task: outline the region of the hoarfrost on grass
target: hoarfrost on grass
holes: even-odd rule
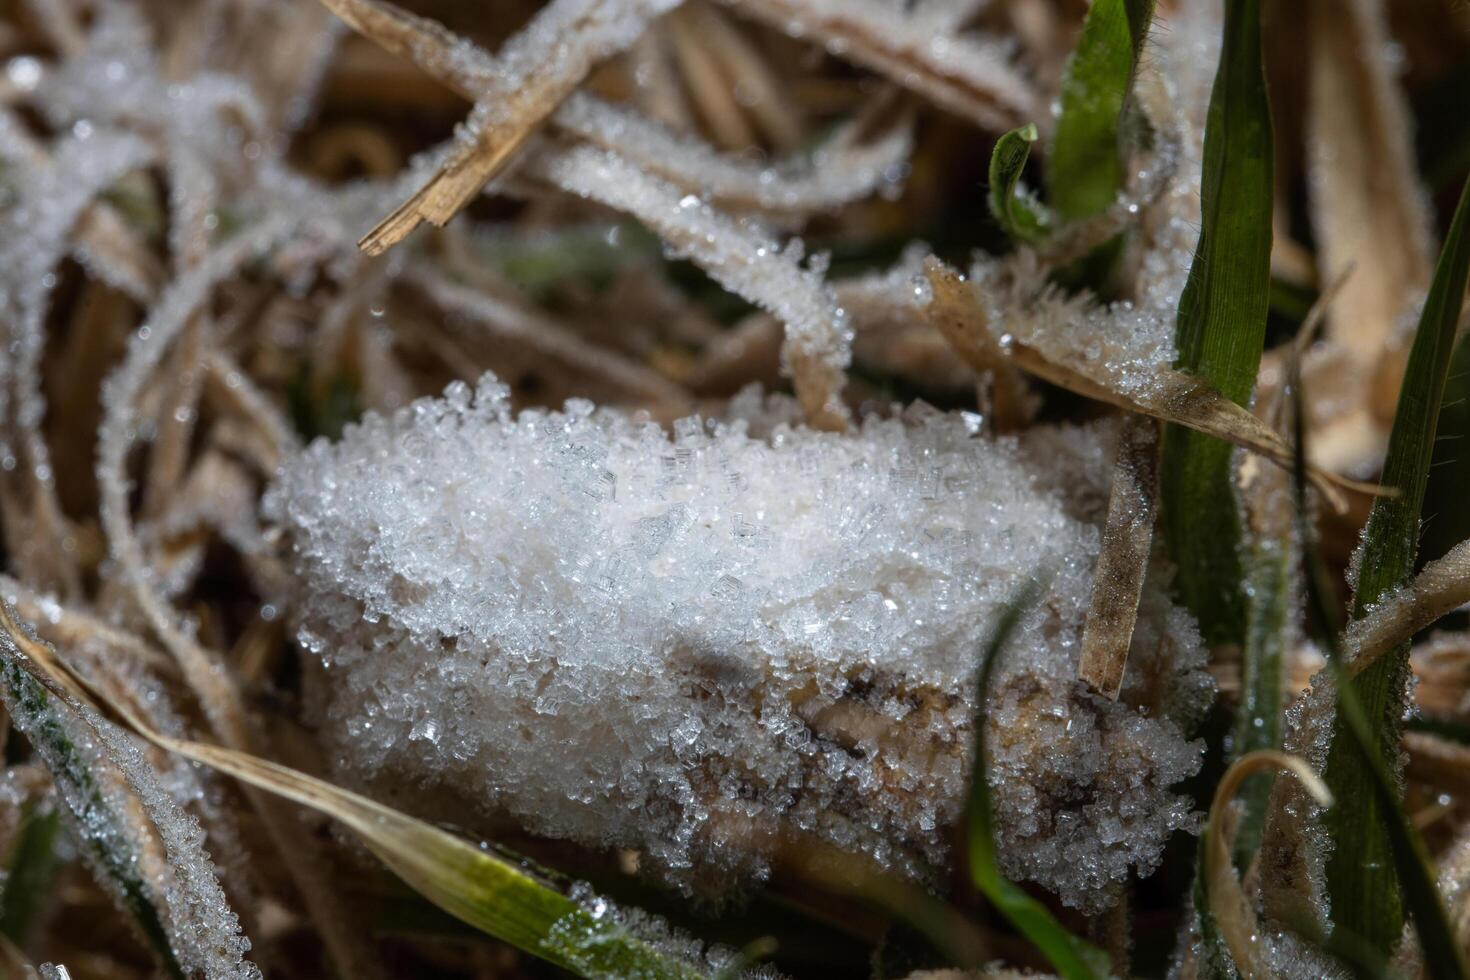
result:
[[[90,844],[83,851],[98,871],[97,880],[113,885],[115,901],[131,909],[144,900],[161,913],[161,923],[169,948],[186,974],[214,980],[257,980],[262,974],[244,955],[251,949],[221,888],[197,821],[181,809],[133,740],[85,706],[64,704],[35,681],[19,664],[24,656],[8,636],[0,636],[0,654],[4,659],[4,703],[15,726],[27,736],[46,763],[68,805],[78,837]],[[152,842],[142,835],[150,825],[162,846],[162,855],[151,854]],[[127,885],[123,876],[131,877],[137,884]],[[145,818],[136,823],[139,807]]]
[[[320,441],[287,466],[265,506],[291,533],[305,596],[299,639],[319,660],[312,697],[343,770],[390,799],[452,815],[473,803],[487,818],[504,812],[549,835],[644,850],[646,861],[683,886],[763,873],[772,835],[795,828],[912,874],[943,861],[945,829],[959,817],[969,768],[975,664],[983,630],[1022,579],[1048,563],[1058,571],[1045,605],[1028,617],[1002,668],[987,711],[1002,862],[1010,874],[1040,883],[1080,909],[1103,908],[1131,868],[1152,869],[1170,832],[1194,824],[1188,801],[1169,788],[1198,768],[1201,746],[1182,735],[1212,694],[1194,624],[1165,597],[1156,575],[1144,597],[1122,704],[1089,695],[1074,678],[1099,533],[1054,488],[1075,471],[1067,454],[1027,454],[1014,441],[975,438],[969,420],[916,406],[900,418],[864,420],[860,434],[836,435],[794,426],[791,401],[744,393],[721,422],[684,418],[670,436],[657,425],[575,400],[562,412],[509,412],[507,388],[487,379],[476,392],[460,383],[387,419],[370,416],[334,446]],[[1077,444],[1113,439],[1105,425]]]

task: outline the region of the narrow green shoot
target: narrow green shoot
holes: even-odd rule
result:
[[[1047,201],[1063,221],[1079,220],[1097,214],[1112,204],[1123,183],[1123,157],[1120,144],[1120,122],[1135,74],[1138,56],[1151,19],[1154,0],[1096,0],[1088,10],[1076,49],[1068,63],[1062,87],[1057,127],[1046,169]]]
[[[1352,617],[1356,620],[1412,574],[1423,506],[1459,315],[1470,271],[1470,186],[1467,182],[1444,243],[1405,371],[1381,482],[1397,492],[1375,499],[1364,533],[1357,569]],[[1340,805],[1327,815],[1327,828],[1336,843],[1325,870],[1335,923],[1385,953],[1398,942],[1404,914],[1392,864],[1396,846],[1391,834],[1393,814],[1374,787],[1372,760],[1366,757],[1348,711],[1336,720],[1324,778]],[[1352,692],[1366,718],[1373,746],[1382,758],[1397,759],[1408,672],[1407,646],[1375,662],[1352,680]]]
[[[1401,806],[1397,781],[1386,759],[1398,757],[1396,744],[1391,755],[1381,750],[1381,720],[1368,713],[1348,675],[1340,647],[1339,626],[1333,611],[1325,569],[1316,550],[1306,497],[1303,411],[1304,395],[1299,376],[1295,381],[1296,463],[1294,467],[1295,512],[1306,565],[1305,586],[1309,616],[1316,621],[1337,693],[1337,723],[1362,760],[1365,788],[1373,797],[1382,820],[1377,828],[1387,840],[1392,872],[1390,878],[1402,892],[1421,944],[1426,975],[1439,980],[1467,980],[1470,970],[1447,913],[1424,844]],[[1342,922],[1337,903],[1337,893],[1333,893],[1334,932],[1345,929],[1350,935],[1359,935]],[[1365,937],[1372,952],[1387,958],[1388,947],[1380,945],[1371,937]],[[1339,837],[1334,840],[1335,852],[1351,844]],[[1338,796],[1339,806],[1349,802]]]
[[[9,857],[0,895],[0,934],[22,948],[27,944],[32,925],[51,895],[51,885],[61,860],[56,847],[61,827],[61,815],[57,809],[48,805],[31,805],[25,809],[16,841]]]
[[[1180,304],[1176,335],[1180,368],[1200,376],[1237,404],[1246,404],[1251,396],[1263,346],[1268,304],[1273,181],[1271,124],[1262,63],[1260,0],[1227,0],[1222,51],[1207,119],[1203,167],[1201,235]],[[1165,432],[1161,485],[1165,539],[1178,568],[1177,588],[1186,605],[1194,612],[1209,643],[1243,643],[1247,620],[1240,553],[1241,525],[1232,472],[1232,448],[1223,442],[1171,425]]]
[[[1259,540],[1253,543],[1247,562],[1247,589],[1249,594],[1247,630],[1242,656],[1241,702],[1237,710],[1232,756],[1238,759],[1254,751],[1280,748],[1282,731],[1284,652],[1288,636],[1287,619],[1291,600],[1290,575],[1290,549],[1280,540]],[[1261,842],[1269,798],[1275,778],[1274,772],[1258,772],[1246,778],[1237,796],[1244,805],[1235,835],[1234,858],[1238,868],[1247,868]]]
[[[983,650],[978,679],[978,713],[974,723],[976,743],[966,821],[970,872],[975,886],[1024,936],[1039,948],[1065,980],[1084,980],[1107,977],[1111,970],[1107,954],[1066,930],[1042,904],[1004,877],[997,864],[986,761],[984,708],[990,680],[998,656],[1023,615],[1040,599],[1042,584],[1033,578],[1022,586],[998,616]]]
[[[1434,452],[1426,488],[1418,565],[1423,565],[1444,555],[1454,546],[1470,538],[1470,506],[1466,506],[1463,496],[1470,483],[1470,334],[1462,334],[1452,355],[1435,432]]]
[[[1031,147],[1039,138],[1035,124],[1027,124],[1004,134],[995,144],[989,166],[989,207],[997,221],[1012,239],[1019,242],[1034,243],[1044,238],[1050,231],[1051,217],[1032,192],[1020,183],[1022,173],[1029,159]]]

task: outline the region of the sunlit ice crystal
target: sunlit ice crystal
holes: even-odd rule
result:
[[[537,833],[641,851],[644,865],[684,888],[761,876],[775,835],[803,833],[920,877],[946,861],[946,832],[960,817],[969,773],[978,650],[994,617],[1026,577],[1051,569],[1047,598],[1027,615],[1005,655],[986,713],[1001,860],[1010,874],[1042,884],[1079,909],[1103,908],[1131,869],[1150,870],[1170,833],[1195,822],[1190,801],[1169,788],[1198,769],[1202,748],[1186,732],[1213,693],[1194,623],[1167,600],[1158,568],[1144,597],[1122,702],[1095,697],[1074,679],[1106,484],[1081,492],[1078,482],[1104,480],[1112,427],[1040,431],[1025,442],[976,434],[972,419],[917,407],[837,435],[796,426],[789,400],[746,392],[720,421],[685,418],[669,431],[635,416],[573,400],[560,412],[510,410],[508,389],[488,377],[475,391],[460,383],[389,418],[369,417],[335,444],[318,441],[287,466],[266,499],[269,515],[289,532],[302,595],[297,634],[311,657],[310,700],[342,774],[392,802],[462,824],[511,817]]]

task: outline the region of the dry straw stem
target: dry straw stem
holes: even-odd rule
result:
[[[613,0],[555,0],[540,11],[518,37],[556,46],[543,52],[522,51],[524,64],[531,66],[523,74],[480,89],[470,126],[481,126],[472,141],[461,144],[422,188],[366,235],[359,244],[368,254],[377,255],[401,241],[424,220],[441,227],[476,196],[487,182],[505,167],[525,142],[586,77],[596,63],[620,51],[625,42],[604,22],[636,17],[650,18],[677,4],[677,0],[621,4]],[[416,21],[390,15],[373,21],[375,29],[388,29],[396,47],[406,53],[413,36],[404,33]],[[340,0],[323,0],[357,28],[349,13],[361,13],[364,5]]]
[[[1276,770],[1294,774],[1320,806],[1332,806],[1332,797],[1326,786],[1303,758],[1273,750],[1258,750],[1242,757],[1230,766],[1217,785],[1211,807],[1207,831],[1206,886],[1210,911],[1243,980],[1265,980],[1273,975],[1261,958],[1260,939],[1262,930],[1251,901],[1246,895],[1236,874],[1231,857],[1231,842],[1226,823],[1230,803],[1246,778],[1258,772]]]
[[[1150,555],[1157,507],[1158,471],[1158,423],[1150,418],[1134,415],[1125,419],[1119,435],[1107,515],[1083,634],[1079,677],[1108,698],[1118,700]]]
[[[680,135],[626,108],[580,91],[571,93],[545,121],[558,131],[616,152],[651,173],[724,206],[759,211],[800,213],[831,208],[873,193],[893,167],[907,161],[912,149],[911,112],[897,112],[880,99],[874,110],[888,109],[887,126],[875,127],[865,115],[835,132],[829,152],[818,151],[820,166],[797,160],[767,168],[740,157],[718,153],[701,141]],[[472,101],[497,84],[495,60],[435,22],[415,16],[381,0],[325,0],[351,26],[388,51],[405,58],[456,93]]]
[[[782,82],[759,49],[719,11],[705,2],[688,3],[681,12],[719,66],[731,91],[741,91],[740,104],[778,153],[795,152],[802,141],[804,129],[799,110],[782,90]]]
[[[989,330],[987,315],[965,279],[934,257],[925,262],[925,272],[933,294],[927,315],[960,355],[982,372],[1007,363],[1074,393],[1129,411],[1190,428],[1249,450],[1287,467],[1292,463],[1292,449],[1280,435],[1255,416],[1200,380],[1170,369],[1159,369],[1155,376],[1158,393],[1145,400],[1135,400],[1063,364],[1050,361],[1036,349],[1015,338],[1003,347]],[[1344,508],[1343,490],[1380,494],[1383,489],[1312,468],[1309,473],[1310,481],[1336,509]]]
[[[244,750],[255,736],[229,668],[181,626],[177,614],[158,592],[130,513],[127,457],[139,435],[132,423],[137,403],[172,340],[183,330],[189,318],[206,303],[214,287],[233,276],[244,264],[285,238],[294,227],[294,218],[269,219],[237,235],[168,287],[153,310],[149,333],[136,340],[126,358],[109,379],[104,393],[105,417],[99,432],[98,480],[102,495],[101,520],[126,586],[150,627],[176,661],[215,735],[227,744]],[[339,895],[327,882],[318,856],[311,851],[292,815],[256,792],[245,793],[281,854],[337,966],[350,976],[380,976],[379,966],[362,951],[346,924]]]
[[[933,101],[937,105],[993,131],[1002,132],[1030,119],[1048,119],[1030,81],[999,51],[960,34],[936,33],[933,24],[894,5],[868,0],[740,0],[732,5],[744,14],[756,17],[780,29],[818,40],[847,59],[872,70]]]
[[[675,57],[688,86],[694,104],[718,143],[728,149],[733,150],[756,145],[756,134],[735,96],[733,82],[725,73],[723,65],[716,59],[703,24],[696,24],[689,14],[689,7],[673,11],[665,22]]]
[[[1423,192],[1416,179],[1406,102],[1389,60],[1378,55],[1389,45],[1383,0],[1311,0],[1309,17],[1310,107],[1307,119],[1312,179],[1307,183],[1322,278],[1335,278],[1356,261],[1360,269],[1331,305],[1328,336],[1348,349],[1364,370],[1383,369],[1397,379],[1402,364],[1384,364],[1383,351],[1391,344],[1397,321],[1428,282],[1431,269],[1429,222]],[[1344,424],[1360,424],[1373,418],[1373,405],[1363,405],[1371,414]],[[1390,394],[1381,408],[1391,416],[1394,402]],[[1371,397],[1373,386],[1364,384],[1361,390]]]

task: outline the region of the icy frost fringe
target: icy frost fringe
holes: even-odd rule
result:
[[[785,323],[788,341],[783,349],[783,366],[791,375],[809,423],[823,429],[845,429],[849,416],[840,396],[850,358],[852,334],[847,317],[823,279],[821,263],[802,269],[800,242],[792,240],[784,249],[751,223],[740,223],[712,208],[701,199],[647,174],[616,154],[582,146],[536,160],[531,171],[565,189],[630,213],[654,229],[676,255],[694,260],[724,287],[753,301]]]
[[[67,252],[69,237],[81,214],[100,192],[126,173],[152,161],[151,148],[131,135],[87,126],[60,140],[48,165],[21,165],[13,171],[21,177],[20,201],[8,210],[0,227],[0,320],[5,326],[5,343],[0,352],[0,417],[9,431],[0,435],[0,453],[6,461],[4,478],[18,501],[29,501],[30,513],[7,515],[7,538],[36,580],[71,591],[75,587],[74,574],[58,557],[73,551],[61,538],[65,531],[41,424],[46,408],[42,392],[40,363],[44,342],[44,319],[61,260]],[[13,116],[0,113],[0,154],[10,161],[31,164],[35,149]],[[15,522],[44,538],[34,550],[19,541]]]

